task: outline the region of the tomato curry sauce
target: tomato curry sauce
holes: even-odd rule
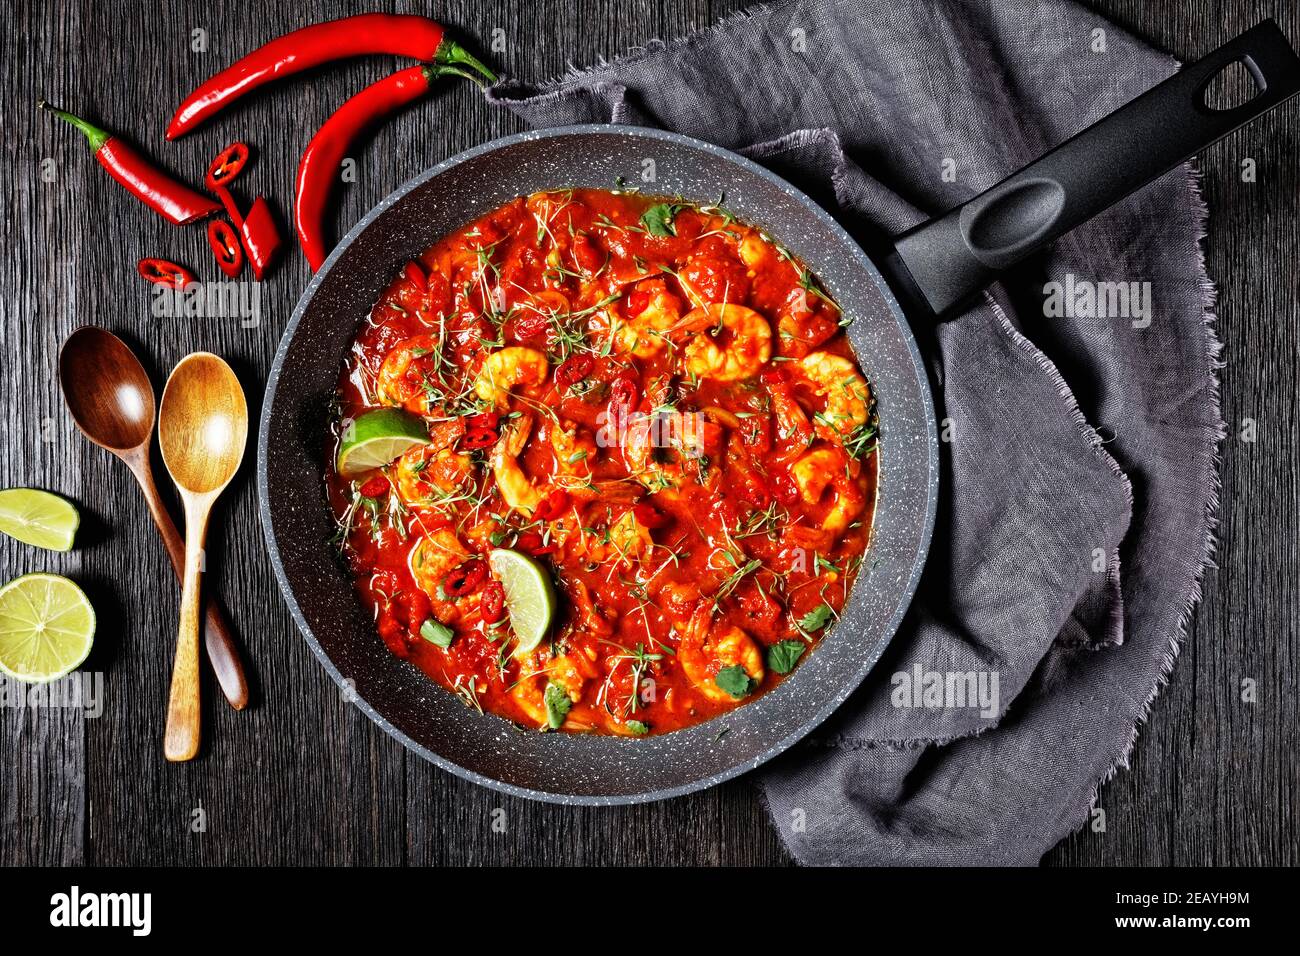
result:
[[[438,242],[393,280],[360,330],[341,376],[332,448],[337,451],[351,422],[372,409],[389,407],[420,423],[419,440],[388,464],[345,478],[329,465],[326,484],[344,552],[386,647],[477,708],[529,728],[635,735],[673,731],[730,711],[775,686],[835,622],[869,545],[876,487],[876,425],[871,393],[846,340],[840,311],[807,270],[769,236],[732,218],[723,208],[622,192],[576,189],[519,197]],[[514,633],[504,591],[488,567],[495,548],[530,554],[553,580],[557,599],[553,622],[536,647]]]

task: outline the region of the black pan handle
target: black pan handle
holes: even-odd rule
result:
[[[987,285],[997,273],[1043,247],[1233,131],[1300,92],[1300,60],[1272,19],[1262,22],[1083,131],[972,200],[900,236],[895,242],[892,270],[939,317],[951,311]],[[1205,93],[1212,80],[1234,62],[1240,62],[1252,76],[1257,90],[1249,101],[1221,111],[1205,105]]]

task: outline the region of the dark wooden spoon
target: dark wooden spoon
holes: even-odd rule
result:
[[[129,467],[140,486],[178,578],[184,575],[185,544],[160,496],[154,480],[150,460],[150,444],[155,422],[155,395],[145,369],[127,345],[107,330],[87,325],[74,331],[62,345],[59,358],[59,376],[64,399],[78,428],[89,440],[117,456]],[[204,636],[207,653],[224,696],[234,709],[242,710],[249,701],[249,690],[237,647],[229,626],[216,600],[207,598]]]

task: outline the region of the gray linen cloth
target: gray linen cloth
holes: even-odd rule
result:
[[[1126,762],[1140,723],[1173,663],[1212,543],[1220,423],[1210,287],[1198,251],[1205,213],[1193,175],[1175,171],[1018,268],[963,316],[936,328],[913,323],[931,368],[942,435],[943,479],[936,533],[920,591],[900,633],[863,687],[816,734],[758,775],[775,823],[795,858],[807,864],[1029,864],[1086,820],[1101,782]],[[1026,3],[991,0],[824,0],[753,9],[710,30],[540,85],[504,82],[489,97],[537,127],[600,121],[661,126],[743,151],[813,193],[867,246],[965,200],[1171,74],[1176,64],[1080,6],[1060,0]],[[1150,315],[1045,317],[1046,283],[1076,281],[1150,283]]]

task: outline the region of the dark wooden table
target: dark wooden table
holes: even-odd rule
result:
[[[235,715],[207,688],[205,754],[191,765],[165,765],[159,740],[179,600],[172,572],[126,468],[78,436],[63,407],[54,375],[58,344],[79,323],[107,325],[136,344],[159,387],[179,357],[200,348],[228,356],[244,382],[255,415],[273,351],[308,272],[296,250],[262,289],[262,323],[249,330],[233,320],[155,319],[131,264],[145,255],[167,256],[212,272],[202,228],[174,229],[122,197],[70,131],[31,108],[41,95],[128,133],[193,181],[219,146],[242,137],[260,153],[247,179],[285,211],[299,152],[334,104],[388,71],[373,58],[313,73],[242,104],[218,124],[173,146],[162,145],[164,121],[185,90],[258,43],[306,23],[350,12],[340,3],[170,3],[153,12],[125,0],[4,4],[4,253],[0,324],[0,486],[44,486],[75,499],[85,516],[80,548],[59,556],[0,540],[2,576],[47,569],[81,581],[98,609],[100,627],[88,670],[104,673],[105,713],[94,720],[71,708],[0,712],[0,863],[123,864],[467,863],[748,864],[788,862],[751,783],[740,781],[669,803],[624,809],[565,809],[510,799],[461,781],[410,755],[343,700],[290,622],[264,553],[251,456],[220,506],[209,552],[209,580],[229,605],[256,674],[256,706]],[[1224,340],[1223,411],[1234,434],[1224,445],[1220,550],[1182,657],[1137,746],[1132,767],[1102,788],[1106,832],[1082,831],[1048,855],[1054,864],[1296,864],[1300,742],[1296,440],[1300,111],[1293,105],[1211,149],[1201,161],[1211,218],[1206,255],[1220,290],[1218,331]],[[740,0],[574,0],[465,2],[429,4],[512,76],[538,79],[624,51],[647,38],[682,36],[746,5]],[[448,155],[520,127],[511,116],[490,110],[465,84],[446,84],[445,90],[381,130],[358,153],[358,182],[345,189],[336,222],[344,228],[404,179]],[[1148,40],[1189,60],[1269,14],[1300,40],[1293,2],[1104,0],[1093,5]],[[1257,161],[1258,181],[1242,184],[1238,168],[1245,157]],[[1247,418],[1257,423],[1258,442],[1235,438]],[[1258,685],[1257,703],[1242,702],[1242,680]],[[196,29],[206,32],[207,52],[192,50]],[[505,49],[486,50],[496,30]]]

